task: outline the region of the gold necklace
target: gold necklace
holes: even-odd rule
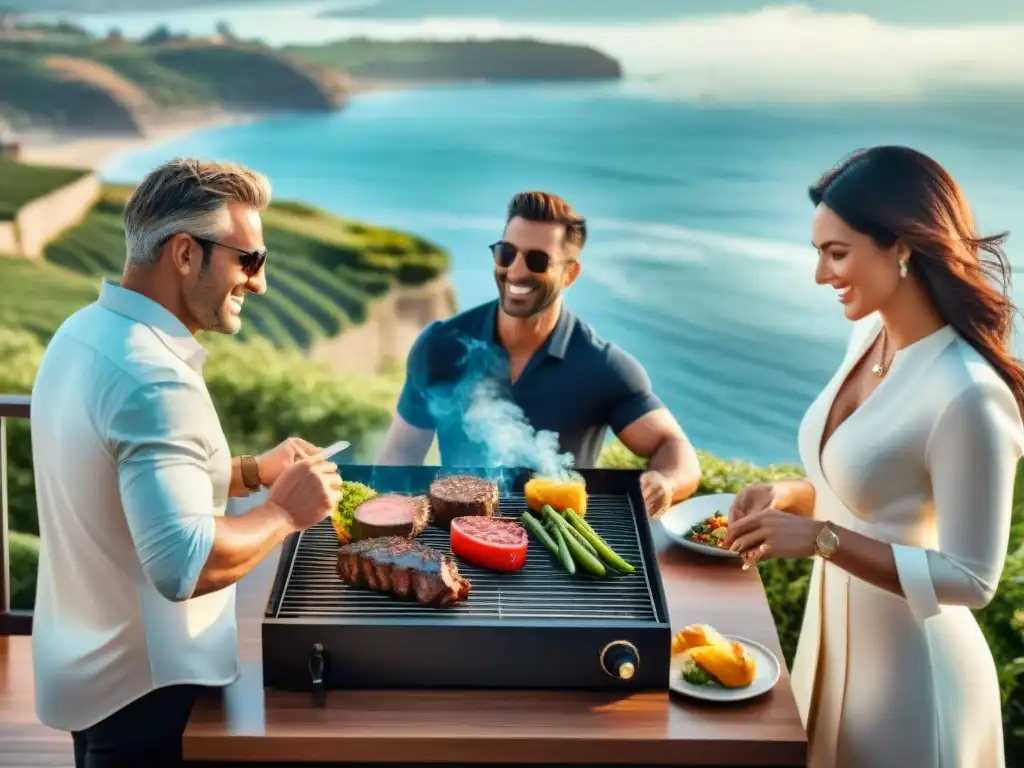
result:
[[[883,327],[882,334],[881,360],[872,367],[872,372],[879,378],[883,377],[887,371],[888,366],[885,362],[887,339],[887,334],[885,329]]]

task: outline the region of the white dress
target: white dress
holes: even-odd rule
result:
[[[816,490],[815,517],[891,544],[905,598],[874,586],[821,559],[816,558],[791,681],[811,743],[809,765],[822,768],[999,768],[1004,765],[1000,697],[993,658],[970,608],[984,606],[997,588],[1007,549],[1016,464],[1024,448],[1024,429],[1012,393],[992,367],[949,325],[900,351],[880,384],[818,451],[829,411],[841,384],[881,331],[881,319],[874,314],[855,324],[846,356],[834,377],[807,411],[799,429],[799,450],[806,473]]]

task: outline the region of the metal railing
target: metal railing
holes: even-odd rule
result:
[[[30,635],[32,631],[32,610],[11,610],[11,583],[9,521],[8,465],[8,452],[6,436],[6,421],[11,418],[30,419],[30,397],[25,395],[12,395],[0,394],[0,636],[11,635]]]

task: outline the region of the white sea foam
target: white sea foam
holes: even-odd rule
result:
[[[740,236],[714,231],[661,223],[596,217],[587,220],[592,236],[587,248],[587,254],[632,249],[651,261],[690,262],[703,260],[707,251],[726,252],[737,257],[790,263],[806,261],[813,252],[808,245],[767,238]],[[504,217],[465,216],[441,211],[401,209],[393,212],[394,220],[403,222],[403,226],[418,230],[438,230],[491,232],[497,238],[504,224]]]

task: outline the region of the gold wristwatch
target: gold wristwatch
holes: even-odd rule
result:
[[[830,559],[838,548],[840,543],[839,536],[830,522],[826,522],[821,530],[815,540],[815,553],[825,559]]]
[[[258,464],[254,456],[248,455],[240,456],[240,463],[241,477],[246,490],[251,494],[260,490],[262,486],[262,482],[258,470]]]

